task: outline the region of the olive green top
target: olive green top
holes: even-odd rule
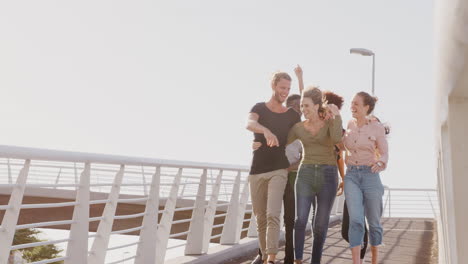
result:
[[[341,142],[343,132],[341,116],[336,116],[335,119],[331,119],[325,122],[324,126],[321,128],[315,136],[305,129],[304,122],[296,123],[289,132],[288,137],[288,144],[292,143],[294,140],[299,139],[303,146],[303,155],[301,164],[333,165],[337,164],[337,156],[335,149],[335,145]]]

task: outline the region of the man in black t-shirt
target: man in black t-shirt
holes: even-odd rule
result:
[[[293,125],[300,121],[300,116],[297,112],[282,105],[288,96],[291,84],[291,78],[286,72],[279,72],[274,74],[271,83],[272,95],[269,101],[265,103],[258,103],[251,109],[248,119],[247,129],[254,132],[255,141],[263,143],[261,147],[254,151],[253,158],[250,171],[249,180],[253,210],[256,217],[259,242],[264,261],[267,260],[269,264],[275,262],[278,246],[280,226],[280,221],[281,207],[284,191],[287,181],[289,163],[285,153],[288,132]]]

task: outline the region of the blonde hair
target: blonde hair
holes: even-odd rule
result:
[[[292,79],[288,73],[284,72],[275,72],[272,76],[271,80],[271,84],[274,86],[276,86],[278,82],[282,79],[289,80],[287,81],[292,81]]]
[[[322,92],[318,87],[319,86],[310,86],[304,90],[302,94],[302,98],[310,98],[314,104],[318,104],[319,105],[318,114],[322,117],[326,107],[326,100]]]

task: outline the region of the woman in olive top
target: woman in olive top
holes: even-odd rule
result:
[[[314,238],[312,253],[312,264],[320,263],[324,244],[327,234],[329,219],[335,197],[338,184],[335,145],[341,141],[342,135],[342,120],[338,108],[334,105],[330,105],[324,106],[324,101],[322,93],[319,88],[309,88],[303,92],[301,103],[301,109],[306,120],[293,126],[288,135],[288,144],[299,138],[303,146],[303,155],[296,182],[296,212],[295,233],[294,237],[295,243],[295,253],[296,263],[302,263],[305,234],[305,229],[312,204],[314,212],[312,223]]]

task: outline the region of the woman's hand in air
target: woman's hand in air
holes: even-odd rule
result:
[[[294,69],[294,71],[298,79],[302,79],[303,75],[303,71],[301,67],[299,66],[301,65],[297,65]]]
[[[331,114],[333,118],[338,115],[340,115],[340,111],[338,107],[337,106],[333,104],[328,104],[330,105],[327,105],[328,112],[330,112],[330,114]]]

